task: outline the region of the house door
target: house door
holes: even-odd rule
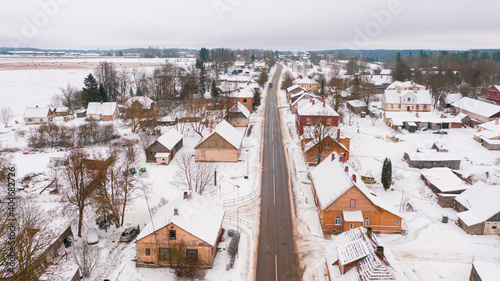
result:
[[[407,106],[407,111],[410,111],[411,106]]]
[[[350,229],[353,229],[354,228],[354,224],[352,223],[350,223]]]

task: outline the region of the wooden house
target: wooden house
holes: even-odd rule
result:
[[[464,97],[459,100],[451,104],[457,114],[459,113],[463,113],[469,116],[473,123],[480,124],[492,121],[496,119],[500,119],[500,106],[498,105],[466,97]]]
[[[55,116],[67,116],[72,114],[72,110],[70,108],[66,107],[57,107],[53,109]]]
[[[154,101],[148,97],[144,96],[133,96],[128,99],[125,103],[125,113],[127,113],[127,111],[138,111],[144,114],[144,116],[149,116],[153,114],[155,110],[158,110],[158,107]]]
[[[324,231],[329,231],[335,233],[340,233],[360,226],[371,227],[375,232],[394,233],[401,233],[402,217],[395,207],[375,196],[365,185],[361,180],[359,175],[336,153],[333,153],[324,160],[310,173],[314,198],[321,224]]]
[[[195,147],[195,158],[197,162],[237,162],[241,151],[241,146],[243,137],[243,133],[239,131],[225,120],[222,120],[211,133],[203,137]]]
[[[496,262],[483,262],[475,260],[473,260],[472,265],[471,272],[469,277],[469,281],[490,281],[497,280],[500,275],[500,263]]]
[[[388,86],[384,92],[382,99],[382,109],[385,111],[409,111],[429,112],[431,107],[432,99],[429,91],[424,86],[408,81],[403,82],[395,81],[390,85]]]
[[[477,126],[477,133],[475,133],[473,138],[481,144],[481,145],[489,150],[500,150],[500,123],[498,118],[494,120]]]
[[[330,243],[325,247],[325,267],[327,272],[325,275],[329,281],[338,280],[372,280],[387,281],[391,280],[398,281],[407,281],[406,276],[389,248],[373,234],[371,228],[366,229],[362,227],[358,227],[340,234]]]
[[[499,85],[495,85],[487,89],[485,99],[493,102],[496,104],[500,104],[500,87]]]
[[[293,81],[293,85],[296,85],[306,90],[310,91],[314,93],[318,93],[319,87],[319,83],[309,77],[299,77],[299,78]]]
[[[367,113],[368,109],[368,105],[363,101],[361,100],[350,100],[346,102],[346,107],[352,112],[356,114],[361,114],[361,112],[363,112]]]
[[[461,193],[469,187],[469,185],[458,177],[450,168],[444,167],[438,167],[440,168],[425,169],[421,171],[421,178],[429,187],[434,193],[439,194],[454,194],[456,195]]]
[[[138,235],[136,244],[137,254],[137,267],[146,267],[152,264],[156,266],[161,266],[168,267],[171,263],[175,264],[176,260],[172,258],[171,253],[174,255],[184,255],[188,263],[211,267],[214,261],[217,251],[217,246],[222,233],[222,227],[225,211],[219,206],[195,193],[189,194],[186,191],[183,196],[169,202],[160,208],[154,215],[151,220]]]
[[[91,102],[89,103],[88,104],[86,114],[87,118],[95,120],[111,121],[117,119],[119,115],[119,111],[118,106],[116,102]]]
[[[250,112],[245,106],[238,102],[229,110],[229,111],[224,118],[226,120],[233,126],[236,127],[247,127],[249,123],[250,113]]]
[[[178,151],[182,148],[183,144],[183,136],[176,130],[172,128],[164,134],[162,135],[152,144],[145,150],[147,159],[147,162],[155,162],[158,164],[164,164],[168,165]]]
[[[26,109],[23,117],[26,125],[42,124],[46,124],[53,121],[55,115],[51,109],[47,107],[41,107],[35,106],[37,107],[30,107]]]
[[[458,224],[463,230],[469,234],[488,235],[500,235],[500,192],[498,189],[488,185],[481,181],[477,181],[477,182],[459,195],[454,198],[457,203],[456,208],[458,212]]]
[[[305,128],[305,132],[302,139],[302,147],[305,158],[307,163],[312,164],[316,164],[322,161],[329,156],[334,152],[338,154],[344,156],[346,161],[349,159],[350,139],[346,137],[342,138],[340,136],[340,132],[341,131],[337,130],[337,137],[332,136],[330,133],[315,137],[314,132],[308,133],[308,131],[314,131],[315,127],[311,127]]]

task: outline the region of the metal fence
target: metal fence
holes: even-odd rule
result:
[[[255,191],[251,193],[241,197],[231,199],[227,199],[223,201],[223,206],[226,207],[233,206],[245,203],[253,200],[259,196],[259,194],[258,190],[255,190]]]

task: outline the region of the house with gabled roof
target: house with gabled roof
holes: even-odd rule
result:
[[[319,89],[319,83],[309,77],[299,77],[299,78],[293,81],[293,85],[296,85],[302,88],[312,92],[317,93]]]
[[[480,124],[492,121],[496,119],[500,119],[500,106],[498,105],[482,101],[466,97],[464,97],[459,100],[454,102],[450,105],[454,108],[456,113],[463,113],[470,117],[471,120],[476,124]]]
[[[495,85],[487,89],[485,99],[493,102],[497,104],[500,104],[500,87],[499,85]]]
[[[500,122],[498,118],[494,120],[486,123],[481,124],[477,126],[477,132],[475,133],[473,138],[480,143],[484,147],[490,150],[500,150]]]
[[[55,115],[51,109],[47,107],[41,107],[35,106],[37,107],[30,107],[26,108],[24,115],[24,120],[26,125],[42,124],[46,124],[53,121]]]
[[[147,266],[151,264],[167,267],[172,264],[176,264],[176,260],[170,256],[180,254],[185,255],[186,261],[201,265],[210,267],[213,263],[217,252],[217,246],[222,234],[222,225],[225,215],[225,211],[219,206],[195,193],[188,194],[186,191],[184,195],[167,203],[156,212],[136,238],[137,260],[137,267]]]
[[[253,104],[254,88],[248,86],[242,89],[239,89],[231,93],[230,98],[236,102],[238,102],[245,106],[251,113],[253,110]]]
[[[362,226],[367,227],[371,227],[374,231],[388,233],[401,233],[402,217],[394,206],[375,196],[365,185],[358,174],[346,163],[344,158],[333,152],[332,154],[315,167],[310,173],[314,198],[321,224],[324,231],[329,231],[335,233],[339,233]]]
[[[116,102],[89,102],[87,107],[87,111],[86,114],[87,118],[95,120],[100,120],[109,121],[117,119],[119,115],[119,111],[118,106]]]
[[[155,162],[158,164],[164,164],[168,165],[178,151],[182,148],[183,144],[183,135],[175,129],[171,128],[170,130],[163,134],[153,143],[145,150],[147,159],[147,162]]]
[[[407,279],[403,271],[389,248],[379,240],[373,232],[371,228],[366,229],[361,226],[338,235],[325,249],[325,260],[328,280],[343,281],[359,280],[360,281],[371,281],[375,280],[382,281],[406,281]]]
[[[246,107],[239,102],[237,102],[229,111],[224,117],[224,119],[228,121],[232,126],[237,127],[245,127],[249,125],[250,112]]]
[[[198,162],[237,162],[240,153],[243,137],[243,133],[239,131],[225,120],[222,120],[210,134],[205,135],[195,147],[195,160]]]
[[[382,110],[387,111],[412,111],[429,112],[431,107],[432,99],[429,91],[424,86],[408,81],[404,82],[394,81],[384,92],[382,99]]]
[[[128,99],[125,103],[125,111],[130,110],[142,110],[143,112],[147,114],[152,112],[157,109],[157,105],[156,104],[153,100],[148,97],[144,96],[133,96]]]
[[[297,107],[296,116],[296,123],[299,135],[300,137],[304,132],[304,127],[309,126],[313,126],[317,124],[327,127],[337,127],[339,122],[339,114],[332,108],[326,104],[325,100],[318,98],[312,98],[308,99],[303,99],[298,102],[296,106]]]
[[[490,235],[500,235],[500,191],[497,187],[490,186],[481,181],[478,181],[459,195],[454,198],[457,203],[456,208],[458,212],[458,224],[463,230],[469,234]]]
[[[315,127],[316,126],[304,127],[304,132],[301,143],[305,158],[307,163],[312,164],[316,164],[322,161],[333,152],[335,152],[339,155],[344,155],[346,162],[349,158],[350,138],[346,137],[340,138],[340,130],[337,130],[336,137],[333,130],[329,130]]]

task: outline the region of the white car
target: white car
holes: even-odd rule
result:
[[[87,233],[87,244],[91,245],[93,244],[97,244],[99,241],[99,239],[97,231],[95,228],[91,228],[93,229],[89,229]]]

